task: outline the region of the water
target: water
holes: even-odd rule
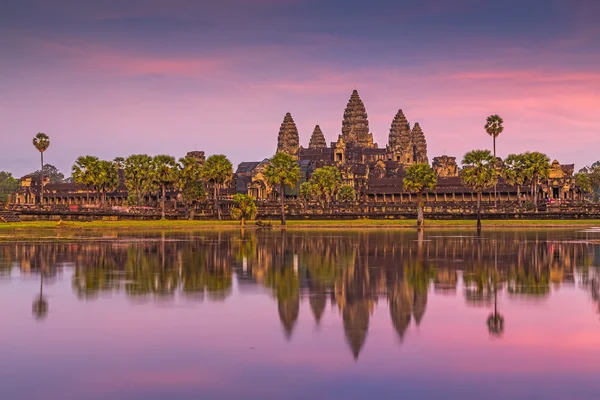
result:
[[[376,398],[595,399],[600,397],[600,302],[600,232],[592,230],[509,230],[484,232],[480,239],[467,230],[427,230],[422,236],[412,231],[325,230],[317,231],[214,232],[133,234],[109,234],[102,238],[76,237],[47,238],[40,242],[0,242],[0,399],[233,399]]]

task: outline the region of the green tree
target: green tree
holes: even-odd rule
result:
[[[125,165],[125,158],[121,157],[117,157],[115,158],[114,158],[113,162],[117,167],[119,169],[123,169]]]
[[[576,186],[580,194],[582,201],[585,194],[592,193],[593,191],[591,180],[589,174],[581,172],[575,174],[575,178]]]
[[[206,161],[203,167],[203,178],[212,185],[213,191],[213,198],[215,211],[219,220],[221,219],[221,213],[219,201],[219,196],[221,187],[228,183],[232,179],[233,173],[233,165],[225,155],[211,155]]]
[[[166,155],[157,155],[152,160],[155,182],[161,187],[161,218],[165,220],[165,212],[166,192],[167,188],[174,184],[177,180],[178,172],[178,165],[174,157]]]
[[[525,156],[526,168],[528,174],[531,178],[534,192],[534,205],[537,212],[538,198],[538,193],[539,181],[542,179],[546,179],[548,176],[550,168],[550,160],[547,155],[539,152],[527,152],[523,155]]]
[[[353,187],[349,185],[342,185],[339,189],[337,194],[337,198],[339,201],[346,202],[352,202],[356,200],[356,193],[354,187]]]
[[[289,154],[281,152],[277,152],[269,161],[265,169],[264,173],[268,183],[273,186],[279,185],[279,189],[281,210],[281,224],[286,225],[285,212],[285,186],[295,187],[299,181],[300,175],[300,170],[297,161]]]
[[[130,198],[133,197],[137,206],[143,206],[143,201],[145,196],[153,192],[156,188],[154,180],[152,159],[149,155],[143,154],[138,154],[136,155],[131,155],[125,159],[124,166],[124,172],[125,184],[128,190]]]
[[[313,173],[309,181],[313,186],[315,192],[322,202],[322,204],[326,204],[329,205],[342,183],[341,171],[336,166],[326,166],[316,169]]]
[[[502,133],[504,128],[503,125],[503,119],[499,115],[495,114],[496,115],[491,115],[487,117],[485,127],[486,132],[493,138],[493,153],[494,161],[497,162],[496,155],[496,138]],[[497,206],[497,196],[496,183],[494,186],[494,198],[495,206]]]
[[[502,176],[508,184],[517,186],[518,203],[521,207],[521,187],[528,181],[530,177],[526,162],[526,158],[524,154],[510,154],[504,161],[504,165],[501,171]]]
[[[204,200],[206,196],[206,193],[202,179],[202,166],[196,158],[187,156],[179,159],[180,166],[177,181],[177,187],[181,190],[182,200],[186,208],[187,216],[190,220],[194,218],[194,212],[193,212],[196,203]]]
[[[0,171],[0,202],[5,202],[8,200],[8,196],[14,193],[19,189],[19,181],[13,177],[11,173],[3,171]]]
[[[256,217],[257,212],[257,208],[255,200],[252,196],[247,195],[243,194],[236,194],[233,199],[234,205],[231,211],[231,216],[235,219],[240,220],[241,227],[245,226],[246,220],[250,220]]]
[[[315,196],[315,189],[311,183],[307,181],[308,182],[304,182],[300,185],[299,192],[300,198],[307,202],[312,200]]]
[[[473,189],[477,194],[477,230],[481,231],[481,203],[482,191],[487,188],[494,186],[497,182],[496,158],[488,150],[474,150],[465,154],[461,164],[463,164],[462,179],[465,185]]]
[[[87,155],[89,156],[81,156],[76,159],[75,163],[72,167],[72,176],[75,183],[81,184],[86,186],[86,203],[90,204],[89,203],[89,196],[90,188],[94,185],[95,179],[95,174],[97,170],[96,165],[99,161],[98,157]]]
[[[434,170],[427,163],[420,163],[409,166],[406,170],[406,174],[403,180],[403,184],[404,188],[412,192],[417,192],[417,227],[422,227],[424,222],[423,213],[423,207],[424,203],[423,198],[423,194],[426,189],[433,190],[435,189],[437,182],[437,178]]]
[[[45,151],[49,148],[50,144],[50,140],[48,136],[44,133],[39,132],[34,138],[33,143],[34,147],[40,152],[41,162],[41,169],[43,172],[44,164],[44,160],[43,155]],[[40,204],[43,204],[44,179],[43,174],[41,174],[41,183],[40,200]]]
[[[93,178],[93,185],[98,194],[102,196],[102,204],[106,204],[106,194],[114,192],[119,187],[119,173],[117,165],[113,162],[104,160],[97,161],[92,168],[93,172],[92,174]]]

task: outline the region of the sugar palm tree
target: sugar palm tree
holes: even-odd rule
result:
[[[76,159],[75,163],[72,167],[72,176],[75,183],[81,184],[85,185],[87,189],[86,194],[86,203],[90,204],[89,203],[89,196],[90,188],[94,185],[96,169],[95,166],[99,161],[98,157],[87,155],[89,156],[81,156]]]
[[[194,209],[195,203],[203,200],[206,196],[204,185],[202,178],[202,164],[194,157],[187,156],[179,159],[180,166],[176,185],[179,190],[181,190],[182,199],[186,209],[187,218],[191,220],[194,218]]]
[[[496,162],[496,138],[502,133],[504,128],[503,125],[503,119],[498,115],[494,114],[487,117],[485,127],[486,132],[493,137],[493,157]],[[494,196],[495,206],[497,206],[496,191],[496,185],[494,185]]]
[[[235,219],[240,219],[240,225],[244,228],[246,220],[251,220],[256,216],[257,212],[257,208],[255,200],[252,196],[247,195],[243,194],[236,194],[233,199],[234,201],[234,205],[231,211],[231,216]]]
[[[481,231],[481,194],[484,189],[494,186],[497,182],[497,172],[495,162],[496,160],[489,150],[474,150],[465,154],[462,162],[463,166],[462,179],[465,185],[473,189],[477,194],[477,230]]]
[[[405,189],[417,193],[417,227],[421,228],[424,222],[423,213],[423,194],[426,189],[433,190],[437,183],[437,178],[433,169],[427,163],[419,163],[408,167],[406,170],[406,174],[403,180],[403,185]]]
[[[525,161],[527,173],[531,176],[532,183],[534,191],[534,207],[537,212],[538,200],[538,187],[540,179],[544,179],[548,177],[549,172],[550,168],[550,160],[547,155],[539,152],[526,152],[524,156],[525,156]]]
[[[98,194],[102,196],[101,201],[103,205],[106,203],[106,194],[115,191],[119,185],[119,172],[117,164],[113,162],[104,160],[101,160],[95,163],[93,177],[93,184]]]
[[[203,176],[213,187],[213,195],[215,211],[219,220],[221,219],[221,212],[219,204],[219,196],[220,188],[231,180],[233,173],[233,167],[231,163],[225,155],[211,155],[206,161],[203,167]]]
[[[166,155],[158,155],[154,157],[152,162],[155,181],[161,187],[161,218],[165,220],[165,213],[166,191],[167,187],[175,183],[177,178],[178,165],[174,157]]]
[[[271,185],[279,185],[281,212],[281,224],[286,225],[285,212],[285,186],[293,187],[297,185],[300,177],[300,172],[298,163],[291,155],[281,152],[277,152],[269,161],[268,165],[265,168],[264,173],[268,183]]]
[[[504,161],[501,173],[502,176],[508,184],[517,186],[518,203],[521,207],[521,194],[520,189],[528,180],[530,178],[526,163],[526,159],[524,154],[510,154]]]
[[[50,145],[50,140],[48,136],[44,133],[39,132],[34,138],[33,143],[34,147],[40,152],[41,160],[41,167],[40,171],[41,177],[40,204],[43,204],[44,176],[43,177],[44,164],[44,160],[43,155]]]

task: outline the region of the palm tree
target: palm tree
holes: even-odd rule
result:
[[[87,155],[89,156],[81,156],[76,159],[75,163],[72,167],[72,176],[75,183],[82,184],[87,187],[86,196],[86,203],[89,204],[89,195],[90,187],[94,186],[95,179],[96,165],[99,161],[98,157]]]
[[[342,184],[342,176],[338,167],[334,166],[325,166],[315,170],[310,178],[310,182],[317,195],[322,198],[322,206],[325,204],[329,205],[338,190]]]
[[[285,186],[294,187],[297,185],[300,177],[300,172],[298,163],[291,155],[281,152],[277,152],[269,161],[268,165],[265,168],[264,173],[268,183],[271,185],[279,185],[281,210],[281,224],[286,225],[285,212]]]
[[[206,161],[203,168],[203,175],[204,179],[211,183],[213,187],[213,195],[215,211],[219,220],[221,219],[221,212],[219,204],[219,196],[220,188],[231,180],[233,173],[233,167],[231,163],[225,155],[211,155]]]
[[[180,166],[177,181],[177,186],[181,191],[182,199],[185,205],[188,219],[192,220],[194,217],[193,209],[196,202],[203,200],[206,196],[204,185],[202,181],[202,164],[194,157],[187,156],[179,159]]]
[[[526,164],[526,159],[524,154],[510,154],[504,161],[504,166],[501,172],[502,176],[508,184],[517,186],[518,203],[521,207],[521,186],[525,184],[529,178],[529,173]]]
[[[485,129],[488,134],[493,137],[493,157],[496,162],[496,138],[502,133],[504,128],[502,124],[503,124],[503,119],[497,114],[488,116],[486,120]],[[494,186],[494,197],[495,205],[497,208],[496,187],[496,183]]]
[[[177,177],[178,165],[174,157],[166,155],[158,155],[153,158],[153,169],[155,181],[161,188],[161,218],[165,219],[166,188],[176,182]]]
[[[462,179],[465,185],[476,191],[477,195],[477,230],[481,231],[481,194],[484,189],[494,186],[497,182],[496,160],[489,150],[474,150],[465,154],[462,162],[463,166]]]
[[[527,173],[531,176],[534,193],[534,207],[537,212],[538,200],[538,190],[539,180],[547,178],[549,173],[550,167],[550,160],[547,155],[539,152],[527,152],[524,154],[525,160]]]
[[[427,163],[419,163],[408,167],[406,170],[406,174],[403,180],[403,185],[405,189],[417,193],[417,227],[420,228],[423,226],[423,204],[422,195],[426,189],[433,190],[437,183],[437,178],[433,169]]]
[[[234,205],[231,211],[231,216],[235,219],[239,219],[242,227],[246,226],[244,221],[253,219],[257,213],[257,208],[255,200],[252,196],[247,195],[243,194],[236,194],[233,199],[234,201]]]
[[[106,204],[106,194],[115,191],[119,185],[119,172],[117,164],[113,162],[104,160],[99,160],[93,168],[93,184],[98,194],[102,196],[102,204]]]
[[[48,148],[50,144],[50,140],[48,136],[44,133],[39,132],[34,138],[33,143],[34,147],[40,152],[41,160],[41,167],[40,171],[41,177],[40,204],[43,204],[44,176],[43,172],[44,168],[44,163],[43,154]]]
[[[125,184],[129,193],[129,202],[134,203],[138,206],[142,206],[144,197],[155,190],[155,184],[152,169],[152,157],[145,154],[137,154],[135,155],[131,155],[125,160],[124,167],[124,172]]]

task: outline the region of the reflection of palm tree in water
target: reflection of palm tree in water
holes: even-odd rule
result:
[[[47,316],[49,307],[47,301],[43,295],[43,271],[40,271],[40,292],[39,297],[35,299],[33,303],[32,310],[33,317],[37,320],[43,320]]]
[[[497,337],[501,337],[503,333],[504,329],[504,317],[498,313],[497,306],[497,288],[498,287],[494,286],[494,310],[492,314],[490,314],[487,320],[488,330],[491,335]]]

